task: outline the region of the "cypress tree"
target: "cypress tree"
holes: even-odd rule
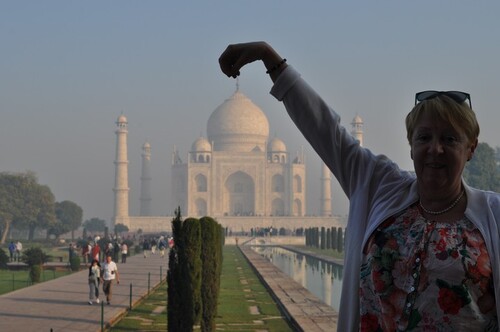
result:
[[[202,304],[201,331],[206,332],[215,331],[215,319],[217,312],[217,306],[220,287],[220,277],[222,269],[222,227],[210,217],[202,217],[200,222],[202,237],[201,255],[202,271],[202,279],[201,288]]]
[[[321,249],[325,249],[326,241],[325,227],[321,227],[321,233],[320,231],[321,240],[320,247]]]
[[[342,228],[340,227],[338,228],[338,232],[337,249],[339,253],[342,253],[343,251],[343,237]]]
[[[172,221],[172,228],[174,241],[174,245],[169,254],[169,268],[167,272],[167,279],[168,305],[167,309],[168,321],[167,329],[171,331],[188,332],[192,332],[195,319],[196,297],[195,290],[201,291],[200,284],[196,289],[196,254],[198,257],[198,269],[201,268],[199,261],[200,257],[200,239],[197,240],[196,233],[200,238],[199,222],[198,225],[198,230],[196,230],[196,221],[188,220],[182,222],[180,208],[175,211],[175,217]],[[198,249],[196,249],[196,241],[198,241]],[[201,297],[202,296],[198,296],[198,304]]]
[[[335,250],[337,249],[337,239],[338,241],[337,234],[337,229],[338,228],[334,227],[332,229],[332,249]]]
[[[320,239],[319,228],[317,227],[314,228],[315,232],[315,247],[318,248],[319,248],[320,243]]]
[[[167,316],[168,318],[167,331],[183,331],[182,327],[184,314],[182,305],[183,295],[183,288],[185,284],[182,280],[179,261],[179,248],[182,247],[182,223],[180,207],[175,210],[175,216],[172,222],[172,229],[174,242],[174,246],[169,250],[169,259],[167,275],[167,292],[168,296],[167,307]]]
[[[202,306],[201,293],[202,270],[201,255],[202,245],[201,236],[200,221],[195,218],[187,218],[182,225],[185,247],[185,255],[186,259],[183,265],[186,265],[184,269],[185,273],[186,273],[184,281],[188,284],[188,292],[190,296],[186,300],[186,307],[187,313],[191,312],[191,317],[190,321],[192,326],[200,322]]]
[[[331,247],[331,235],[330,228],[327,228],[326,233],[326,249],[330,249]]]

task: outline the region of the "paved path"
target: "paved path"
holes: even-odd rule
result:
[[[104,314],[104,326],[111,324],[127,312],[130,302],[130,285],[132,285],[132,306],[148,293],[148,277],[150,290],[160,282],[160,273],[162,280],[166,278],[168,260],[166,255],[163,259],[157,254],[144,259],[142,255],[137,255],[128,258],[126,264],[117,263],[120,276],[120,285],[113,284],[113,296],[111,305],[88,304],[89,287],[87,281],[88,269],[70,275],[22,289],[0,296],[0,331],[46,332],[101,331],[101,307]],[[105,299],[101,288],[100,299]]]

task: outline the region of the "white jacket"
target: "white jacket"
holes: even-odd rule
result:
[[[277,79],[271,91],[272,95],[283,102],[289,115],[307,140],[336,177],[350,201],[349,215],[346,235],[345,256],[343,274],[343,282],[338,325],[338,331],[359,331],[359,286],[362,249],[371,233],[387,218],[403,211],[418,200],[416,179],[414,174],[400,169],[395,163],[383,155],[374,155],[370,150],[360,147],[359,143],[340,124],[340,118],[300,76],[292,67],[288,66]],[[492,265],[497,315],[500,323],[500,193],[481,191],[470,187],[464,184],[468,201],[465,214],[480,231],[485,241]]]

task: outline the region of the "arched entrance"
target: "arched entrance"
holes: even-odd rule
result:
[[[251,216],[255,215],[255,187],[253,179],[246,173],[239,171],[230,175],[225,182],[224,191],[224,210],[228,215],[235,216]]]

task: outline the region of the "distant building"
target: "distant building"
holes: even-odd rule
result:
[[[293,229],[316,226],[335,227],[344,225],[345,219],[332,215],[331,204],[330,171],[323,166],[321,173],[321,209],[320,216],[306,216],[306,168],[303,153],[297,151],[291,155],[283,141],[277,137],[269,138],[269,122],[264,112],[237,89],[234,94],[213,111],[207,123],[207,138],[202,136],[195,139],[185,158],[181,157],[181,153],[175,148],[172,154],[171,177],[172,202],[167,202],[172,212],[180,205],[183,217],[194,217],[211,216],[224,226],[236,232],[248,232],[251,228],[266,227]],[[141,229],[145,232],[170,231],[172,217],[159,217],[151,216],[150,172],[151,146],[148,142],[143,145],[141,183],[140,216],[128,216],[128,200],[127,119],[122,114],[118,119],[116,132],[117,138],[115,166],[115,210],[113,222],[127,225],[131,231]],[[362,143],[362,119],[357,115],[352,122],[352,134]]]
[[[264,113],[244,95],[238,91],[217,108],[211,115],[207,124],[208,138],[200,137],[195,140],[184,163],[175,150],[172,162],[172,210],[178,205],[187,215],[198,217],[208,215],[216,218],[232,216],[304,216],[306,208],[305,204],[306,168],[301,155],[297,153],[296,157],[291,158],[283,141],[276,137],[269,139],[269,123]]]

